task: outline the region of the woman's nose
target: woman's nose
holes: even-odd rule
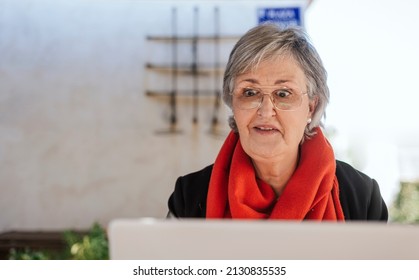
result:
[[[276,114],[275,107],[270,94],[264,94],[262,97],[261,103],[258,109],[258,111],[259,115],[264,116],[268,116],[268,117]]]

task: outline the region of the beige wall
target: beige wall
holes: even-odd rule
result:
[[[164,217],[167,212],[167,200],[178,176],[197,170],[213,162],[228,130],[226,120],[229,113],[226,107],[222,107],[219,116],[221,124],[216,135],[210,133],[213,104],[211,96],[200,99],[199,123],[193,126],[190,98],[179,98],[179,134],[162,134],[156,133],[167,129],[170,112],[167,98],[154,98],[144,95],[147,88],[168,88],[170,84],[167,74],[161,74],[157,81],[150,73],[146,73],[144,65],[148,62],[163,62],[170,59],[170,45],[148,42],[145,35],[165,35],[171,32],[170,18],[172,1],[81,1],[0,1],[0,30],[0,230],[86,228],[96,221],[105,224],[116,217]],[[180,18],[191,20],[192,1],[178,1]],[[200,54],[200,61],[213,62],[212,45],[201,45],[205,52]],[[201,16],[210,22],[214,4],[208,0],[206,9],[201,9]],[[222,32],[229,35],[241,33],[256,22],[249,22],[236,31],[227,26]],[[189,45],[185,44],[179,48],[180,58],[186,61],[191,58]],[[224,42],[220,58],[224,63],[233,42]],[[179,33],[190,34],[191,22],[179,22]],[[200,86],[214,90],[214,78],[202,78]],[[212,24],[201,24],[202,33],[213,34]],[[191,78],[183,78],[179,86],[188,88]]]

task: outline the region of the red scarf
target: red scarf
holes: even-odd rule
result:
[[[317,129],[317,134],[303,143],[300,150],[300,159],[296,169],[278,200],[273,190],[268,184],[257,178],[251,159],[243,150],[237,133],[230,132],[222,147],[214,164],[209,186],[206,217],[211,218],[283,219],[290,220],[302,220],[306,219],[319,220],[344,220],[344,216],[339,199],[339,185],[335,174],[336,164],[332,148],[320,129]]]

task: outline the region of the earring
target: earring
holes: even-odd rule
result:
[[[312,119],[310,118],[307,120],[307,124],[310,124],[312,121]]]

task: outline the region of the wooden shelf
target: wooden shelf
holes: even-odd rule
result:
[[[146,93],[147,96],[154,97],[170,97],[172,93],[171,91],[165,91],[151,90],[147,90]],[[206,96],[210,97],[212,96],[216,96],[216,92],[213,90],[198,90],[198,95],[201,96]],[[194,95],[194,91],[192,90],[179,90],[176,92],[176,96],[192,96]]]
[[[208,36],[146,36],[147,40],[154,41],[166,41],[170,42],[177,41],[191,41],[195,40],[202,41],[206,41],[227,40],[237,40],[242,36],[236,35],[228,35],[218,36],[210,35]]]
[[[147,63],[146,66],[147,69],[164,72],[172,72],[175,70],[179,74],[187,74],[191,75],[194,74],[203,75],[207,75],[211,73],[217,73],[219,74],[224,72],[224,68],[222,67],[217,67],[209,65],[197,65],[196,68],[196,73],[194,72],[192,64],[181,64],[179,65],[175,68],[171,65],[161,65],[149,63]]]

